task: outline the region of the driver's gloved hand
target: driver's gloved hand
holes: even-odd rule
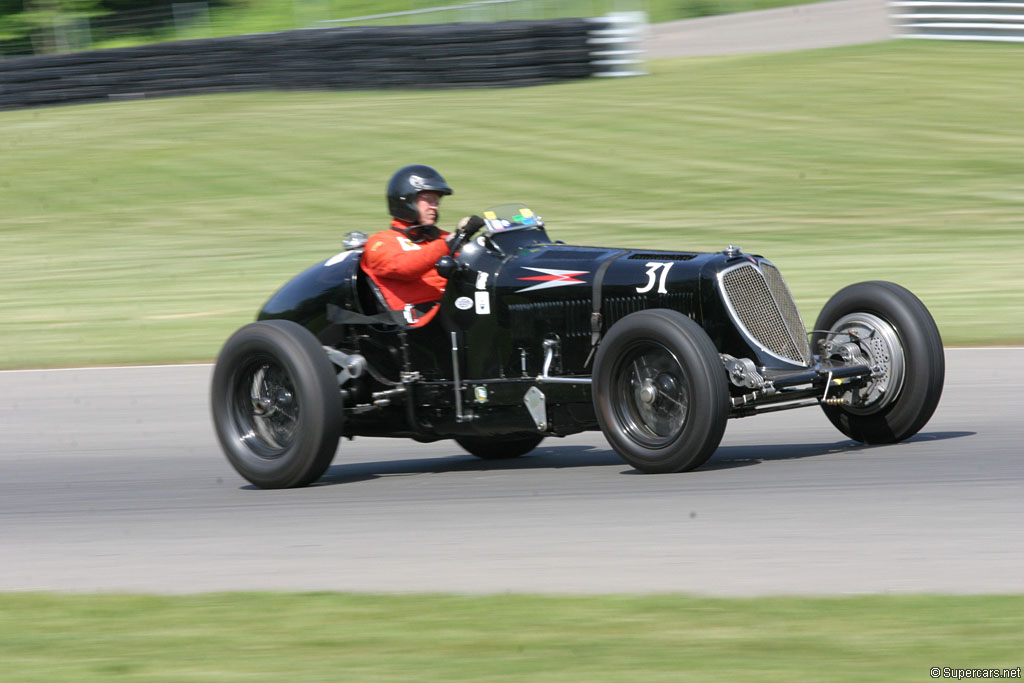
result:
[[[480,229],[485,226],[485,221],[480,217],[476,215],[471,215],[461,219],[458,224],[457,229],[468,237],[474,234]]]

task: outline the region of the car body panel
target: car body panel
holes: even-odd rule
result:
[[[402,436],[429,439],[461,435],[536,432],[537,425],[524,404],[524,393],[532,386],[543,388],[549,418],[545,429],[550,433],[565,433],[596,428],[589,383],[597,343],[617,321],[637,311],[663,308],[681,312],[701,325],[721,354],[750,360],[763,370],[796,371],[809,367],[805,358],[787,358],[773,353],[743,326],[723,285],[723,272],[760,273],[775,268],[762,257],[744,254],[735,248],[709,253],[571,245],[552,241],[541,222],[505,227],[488,218],[489,229],[461,246],[436,319],[422,328],[410,328],[388,309],[359,264],[362,248],[351,248],[303,271],[274,294],[259,311],[259,320],[288,319],[307,327],[324,345],[364,356],[376,379],[350,382],[345,433]],[[787,289],[780,296],[795,311]]]

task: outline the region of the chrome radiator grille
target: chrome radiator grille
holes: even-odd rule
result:
[[[805,328],[790,292],[778,270],[766,261],[760,269],[752,264],[745,264],[723,272],[720,277],[725,298],[738,323],[751,338],[775,355],[797,363],[808,364],[810,360],[809,345]]]

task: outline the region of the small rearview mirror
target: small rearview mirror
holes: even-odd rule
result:
[[[359,231],[352,231],[346,234],[342,244],[345,250],[352,250],[361,248],[368,242],[368,236],[366,233]]]

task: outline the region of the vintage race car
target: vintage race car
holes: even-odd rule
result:
[[[269,299],[254,322],[240,329],[224,344],[212,380],[212,412],[217,434],[229,461],[253,485],[270,488],[305,486],[321,477],[333,459],[341,436],[407,437],[421,442],[452,438],[470,454],[487,459],[527,454],[545,438],[599,429],[617,453],[639,471],[655,473],[679,472],[701,467],[720,445],[728,418],[819,404],[833,424],[850,439],[869,444],[894,443],[914,435],[926,424],[940,399],[944,378],[943,343],[926,306],[908,290],[890,282],[863,282],[843,288],[828,301],[809,335],[781,273],[770,261],[732,247],[713,253],[575,246],[551,241],[540,218],[520,203],[486,210],[481,234],[456,233],[450,255],[437,264],[448,285],[433,320],[422,326],[414,311],[392,312],[359,263],[366,235],[350,233],[344,251],[302,272]]]

